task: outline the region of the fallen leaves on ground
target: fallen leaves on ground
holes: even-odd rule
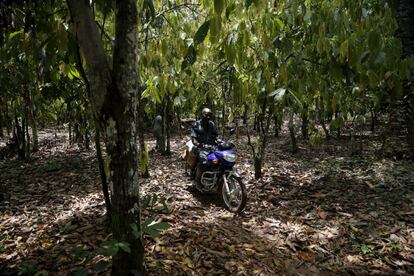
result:
[[[172,142],[172,156],[164,156],[154,153],[150,156],[150,179],[141,179],[142,192],[146,194],[171,195],[172,199],[168,201],[170,213],[162,214],[154,208],[145,210],[143,216],[154,216],[171,224],[159,237],[146,239],[146,264],[148,272],[153,275],[177,275],[183,272],[189,275],[225,274],[254,275],[286,274],[291,275],[391,273],[413,274],[414,261],[413,191],[414,167],[413,162],[374,158],[369,154],[363,157],[349,157],[343,150],[334,154],[301,145],[301,154],[292,155],[286,148],[287,137],[274,139],[269,143],[263,178],[254,180],[249,149],[243,136],[235,142],[238,156],[238,167],[247,186],[249,202],[244,213],[237,215],[227,212],[214,195],[202,195],[190,191],[191,181],[185,176],[179,154],[186,141],[175,138]],[[64,137],[62,133],[57,139],[44,139],[40,150],[28,164],[17,160],[0,161],[0,183],[7,188],[10,198],[0,203],[0,271],[2,275],[13,275],[19,272],[65,275],[77,273],[110,273],[110,259],[95,253],[102,243],[110,238],[110,231],[106,225],[104,204],[93,151],[85,151],[64,143]],[[154,148],[154,141],[148,138],[149,148]]]

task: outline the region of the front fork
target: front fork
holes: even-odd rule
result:
[[[226,192],[228,195],[230,192],[230,191],[227,180],[229,178],[232,176],[237,177],[235,178],[240,177],[238,173],[235,171],[228,171],[224,173],[223,172],[222,178],[223,176],[223,185]]]
[[[227,194],[231,193],[230,192],[227,180],[227,174],[225,173],[222,175],[223,179],[223,186]]]

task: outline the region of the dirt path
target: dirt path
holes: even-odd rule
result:
[[[287,149],[285,138],[271,141],[264,176],[260,181],[254,181],[245,140],[237,140],[238,167],[247,185],[249,196],[246,212],[238,216],[225,211],[215,197],[195,194],[188,189],[191,183],[184,175],[179,157],[182,141],[174,140],[172,144],[173,153],[169,158],[153,153],[150,157],[151,178],[143,181],[142,192],[147,195],[172,196],[167,202],[171,213],[163,214],[161,210],[163,200],[158,199],[159,204],[142,212],[147,216],[170,222],[171,227],[158,238],[148,239],[146,261],[149,272],[154,275],[176,275],[185,271],[188,275],[225,274],[260,275],[288,274],[292,275],[339,274],[413,274],[414,254],[414,166],[412,162],[374,159],[369,156],[364,158],[350,158],[343,152],[329,154],[313,151],[304,146],[299,154],[291,155]],[[100,245],[111,236],[106,224],[98,174],[93,152],[81,152],[72,146],[68,147],[61,138],[57,143],[52,139],[43,140],[41,149],[28,164],[16,160],[0,161],[0,183],[8,188],[9,199],[0,203],[0,275],[13,275],[20,271],[32,274],[41,270],[60,275],[79,273],[103,273],[109,269],[108,258],[98,254]],[[153,141],[149,141],[149,148],[153,147]]]

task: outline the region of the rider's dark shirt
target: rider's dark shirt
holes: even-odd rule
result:
[[[217,131],[215,124],[211,121],[209,121],[208,127],[204,128],[200,119],[193,124],[191,131],[191,137],[195,139],[198,143],[210,145],[215,145],[218,134]]]

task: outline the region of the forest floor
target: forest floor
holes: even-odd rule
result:
[[[154,152],[150,156],[150,179],[141,179],[141,192],[147,195],[156,194],[160,197],[166,197],[169,211],[162,213],[162,200],[152,208],[147,208],[142,214],[170,223],[170,227],[157,238],[146,238],[146,265],[150,275],[218,275],[222,274],[247,275],[359,275],[363,274],[414,275],[414,162],[392,158],[379,158],[374,155],[375,139],[362,139],[364,149],[359,156],[350,156],[346,140],[335,140],[316,148],[300,141],[298,154],[291,154],[288,137],[285,133],[281,138],[271,138],[268,148],[263,178],[254,180],[250,150],[243,135],[235,141],[239,169],[247,186],[248,200],[246,210],[240,215],[232,214],[223,208],[215,196],[200,195],[190,191],[191,180],[185,176],[180,157],[185,141],[176,137],[172,141],[172,155],[167,157]],[[81,150],[75,145],[68,146],[64,133],[59,133],[57,139],[49,132],[41,132],[41,148],[28,163],[15,159],[0,160],[0,185],[6,190],[5,197],[0,203],[0,275],[28,274],[47,275],[67,275],[108,274],[110,270],[110,258],[100,255],[102,242],[112,239],[105,216],[105,209],[94,151]],[[154,148],[154,140],[148,137],[149,148]]]

